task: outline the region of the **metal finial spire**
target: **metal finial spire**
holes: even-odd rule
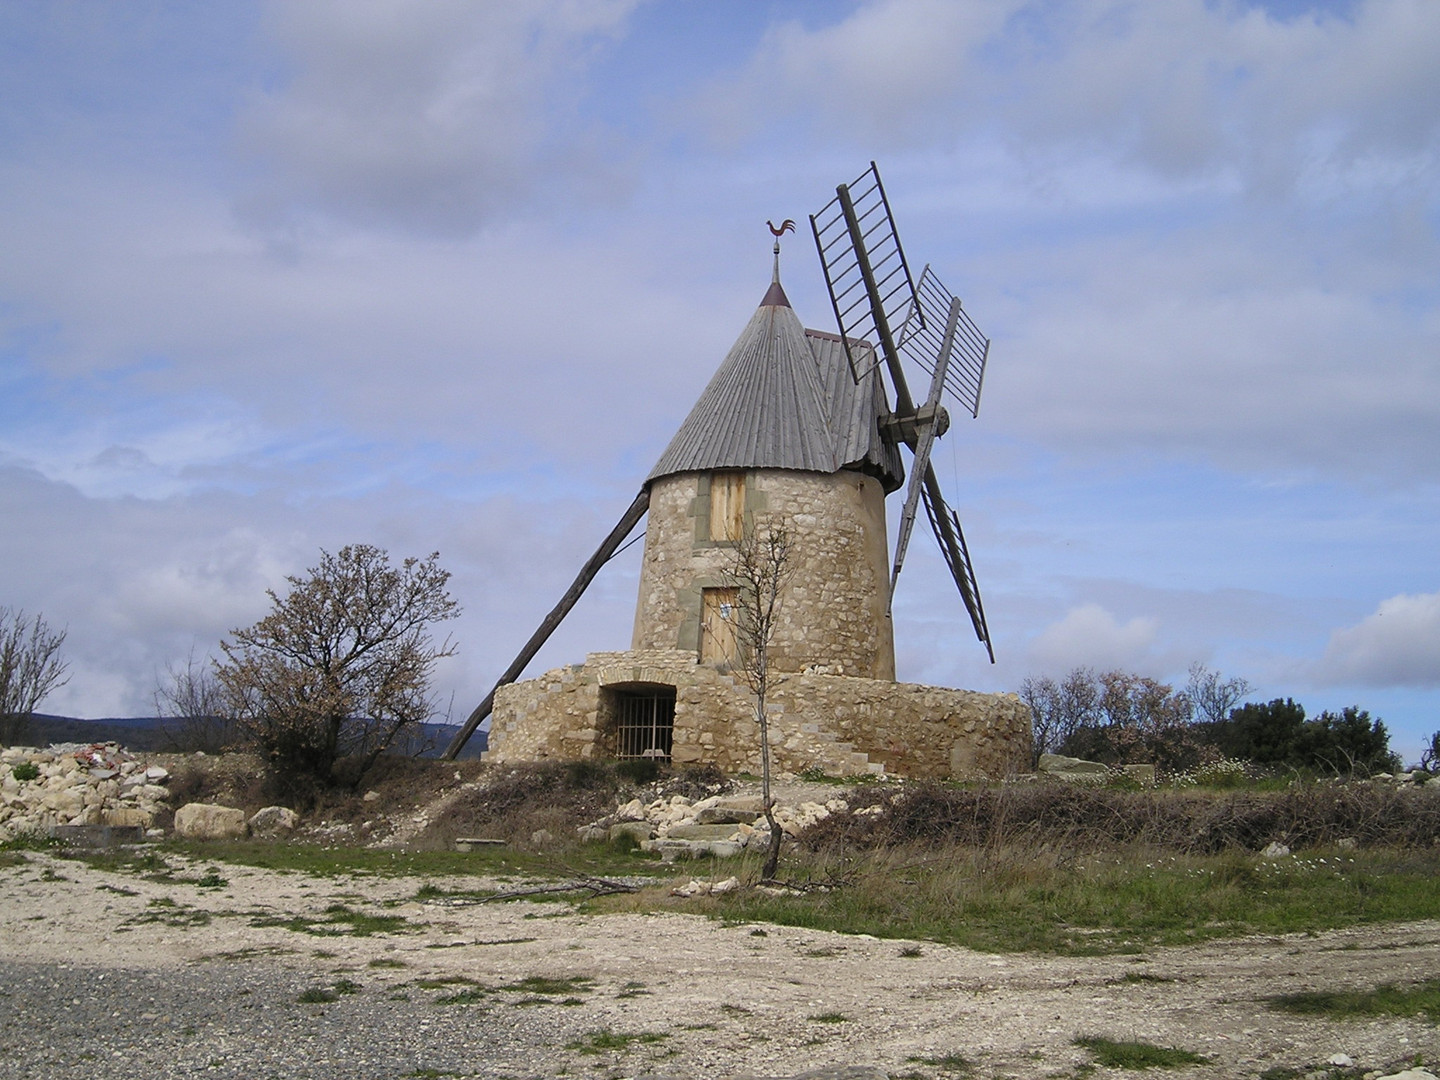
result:
[[[795,232],[795,224],[793,220],[786,218],[778,228],[772,221],[767,220],[767,225],[775,238],[773,250],[774,258],[774,266],[772,276],[772,283],[779,284],[779,268],[780,238],[785,232]]]

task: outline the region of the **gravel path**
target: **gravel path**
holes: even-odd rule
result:
[[[31,854],[25,863],[0,869],[0,1078],[232,1078],[571,1077],[792,1075],[821,1066],[872,1065],[894,1076],[951,1077],[963,1057],[970,1077],[1071,1077],[1090,1057],[1071,1043],[1078,1034],[1142,1040],[1206,1054],[1215,1064],[1178,1075],[1254,1078],[1274,1066],[1309,1067],[1341,1052],[1376,1073],[1416,1054],[1440,1062],[1440,1030],[1425,1018],[1331,1023],[1274,1013],[1259,1000],[1267,994],[1310,988],[1350,988],[1435,977],[1440,923],[1159,949],[1144,957],[1069,958],[985,955],[962,949],[777,927],[737,926],[676,914],[584,916],[559,903],[462,904],[419,899],[420,880],[382,878],[324,878],[223,866],[224,883],[206,884],[203,863],[166,882]],[[397,920],[358,937],[350,920],[363,914]],[[306,1003],[307,992],[335,992],[335,1001]]]

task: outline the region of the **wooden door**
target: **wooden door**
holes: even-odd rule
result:
[[[736,632],[738,590],[734,588],[708,588],[703,590],[700,653],[701,662],[722,665],[733,665],[738,658],[738,652]]]

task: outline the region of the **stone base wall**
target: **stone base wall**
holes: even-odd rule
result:
[[[921,778],[999,778],[1030,769],[1031,733],[1029,713],[1018,697],[833,675],[797,674],[777,677],[769,693],[773,762],[777,770],[795,772],[815,767],[831,775],[886,773]],[[672,761],[678,765],[712,763],[728,773],[760,771],[760,749],[752,695],[741,678],[698,663],[689,650],[652,650],[590,654],[585,664],[551,670],[538,678],[501,687],[496,695],[485,761],[510,762],[607,757],[613,752],[613,733],[608,732],[604,690],[672,685],[676,690]]]

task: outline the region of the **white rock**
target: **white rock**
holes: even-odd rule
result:
[[[1261,853],[1262,857],[1269,859],[1276,859],[1291,855],[1291,849],[1287,846],[1277,841],[1269,844]]]
[[[152,783],[159,783],[169,778],[170,775],[167,769],[162,766],[154,765],[146,769],[144,773],[147,780]]]
[[[189,803],[175,812],[174,826],[177,834],[187,839],[210,840],[233,839],[244,837],[248,828],[243,810],[213,804]]]
[[[258,810],[249,820],[248,824],[252,835],[270,837],[291,832],[299,825],[300,817],[293,809],[278,805],[271,805]]]
[[[1342,1067],[1350,1067],[1354,1065],[1354,1061],[1349,1055],[1342,1053],[1337,1053],[1330,1056],[1327,1060],[1327,1064]]]

